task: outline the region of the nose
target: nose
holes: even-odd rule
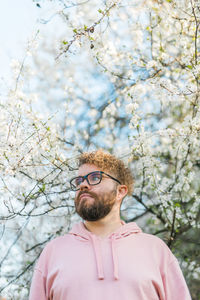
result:
[[[88,183],[86,179],[80,184],[80,189],[81,191],[86,189],[90,189],[90,185]]]

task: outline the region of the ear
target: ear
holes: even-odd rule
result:
[[[128,189],[126,185],[119,185],[117,189],[117,199],[120,200],[120,203],[127,194],[128,192]]]

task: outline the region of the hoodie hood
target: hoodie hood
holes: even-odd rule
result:
[[[100,245],[102,238],[99,237],[88,230],[86,228],[83,222],[74,225],[69,233],[69,234],[73,235],[79,239],[80,240],[82,239],[92,243],[92,245],[94,250],[96,261],[98,277],[99,280],[104,280],[104,273],[103,266],[101,249]],[[142,231],[137,225],[136,223],[132,222],[127,224],[123,221],[121,221],[122,226],[121,226],[115,231],[105,238],[103,239],[107,239],[110,240],[113,264],[113,275],[115,280],[119,280],[118,268],[118,264],[116,252],[116,240],[122,239],[128,237],[129,235],[141,233]]]

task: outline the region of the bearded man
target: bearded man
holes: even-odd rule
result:
[[[77,176],[70,181],[71,188],[75,193],[75,209],[84,221],[74,225],[70,232],[49,242],[42,252],[35,268],[29,300],[158,300],[191,300],[189,292],[176,258],[163,241],[152,235],[143,233],[141,229],[134,223],[125,224],[120,218],[120,209],[122,201],[127,194],[131,195],[133,190],[133,177],[129,168],[119,159],[101,150],[89,153],[83,153],[79,159],[79,170]]]

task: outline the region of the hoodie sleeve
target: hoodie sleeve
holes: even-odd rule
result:
[[[164,299],[169,300],[179,300],[177,299],[186,300],[191,300],[191,297],[187,286],[181,270],[178,263],[177,259],[173,258],[175,259],[169,264],[167,269],[164,275],[163,276],[163,281],[165,292],[166,298]]]
[[[35,269],[33,275],[30,291],[29,300],[46,300],[48,299],[47,282],[47,276],[48,260],[50,259],[51,255],[51,243],[50,241],[43,250],[36,264]]]
[[[32,281],[29,298],[29,300],[47,300],[47,298],[45,290],[45,285],[46,287],[45,280],[46,282],[45,278],[42,273],[39,269],[35,269],[33,276]]]

